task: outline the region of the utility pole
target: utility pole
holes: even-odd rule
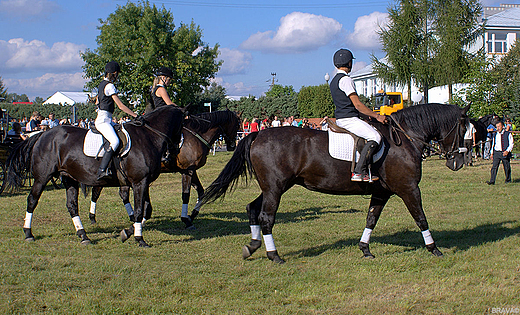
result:
[[[272,89],[276,81],[277,82],[279,81],[276,78],[276,73],[272,72],[271,75],[272,76],[271,80],[267,80],[266,82],[271,82],[269,89],[270,90]]]

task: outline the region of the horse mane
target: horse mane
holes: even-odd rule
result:
[[[184,126],[190,129],[192,129],[198,132],[203,133],[207,132],[210,129],[220,125],[224,124],[232,119],[236,119],[235,113],[229,110],[225,110],[223,111],[217,111],[208,113],[204,113],[193,115],[185,119]]]
[[[461,108],[455,105],[431,103],[429,104],[422,104],[409,107],[391,114],[391,116],[401,124],[405,124],[407,129],[422,137],[427,138],[437,135],[443,130],[448,131],[452,128],[455,122],[453,118],[458,119],[461,112]]]

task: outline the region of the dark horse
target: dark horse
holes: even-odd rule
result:
[[[134,191],[135,221],[135,238],[139,245],[144,247],[148,246],[142,237],[141,226],[145,202],[149,200],[149,185],[160,175],[161,158],[168,145],[176,145],[180,138],[184,115],[182,111],[172,106],[164,106],[144,116],[145,123],[134,122],[123,125],[132,139],[132,146],[128,154],[120,158],[118,170],[113,169],[114,178],[108,181],[98,181],[96,173],[100,163],[99,159],[88,157],[83,153],[83,143],[87,130],[71,126],[60,126],[30,138],[15,148],[8,159],[8,181],[10,186],[19,186],[19,179],[22,172],[30,169],[34,177],[34,183],[28,196],[27,209],[24,226],[25,239],[30,241],[34,240],[31,228],[32,216],[41,195],[48,181],[53,177],[61,175],[62,181],[66,190],[67,202],[67,207],[82,243],[86,244],[90,243],[78,215],[78,188],[80,183],[92,186],[131,186]]]
[[[373,169],[379,174],[380,180],[371,183],[351,181],[351,163],[332,158],[328,152],[328,136],[326,132],[292,127],[272,128],[251,134],[239,142],[234,154],[215,181],[207,188],[201,204],[213,201],[225,195],[226,191],[234,186],[240,176],[255,176],[262,192],[259,196],[246,207],[252,234],[252,239],[249,245],[243,246],[243,257],[247,258],[261,246],[261,230],[265,244],[268,258],[276,262],[283,263],[277,252],[272,235],[272,231],[276,214],[282,194],[296,184],[311,190],[329,194],[348,195],[372,195],[364,232],[359,246],[366,258],[374,258],[369,249],[370,233],[374,228],[386,203],[393,194],[398,195],[403,201],[422,232],[427,249],[435,256],[442,256],[431,236],[426,218],[422,207],[421,194],[418,185],[421,179],[421,151],[430,140],[437,140],[448,158],[446,164],[451,169],[456,171],[463,166],[463,137],[465,130],[467,107],[463,109],[453,105],[426,104],[406,108],[391,115],[393,123],[389,126],[375,122],[371,124],[380,131],[388,148],[385,156],[373,165]],[[400,130],[389,127],[397,125]]]
[[[233,112],[228,110],[214,112],[195,115],[189,117],[183,121],[183,138],[179,153],[174,161],[162,165],[161,172],[178,172],[182,174],[182,202],[181,219],[185,224],[186,228],[193,226],[193,220],[198,215],[200,208],[198,202],[195,206],[190,216],[188,216],[188,205],[190,197],[191,186],[195,187],[199,199],[203,196],[204,190],[196,171],[206,164],[207,156],[210,153],[213,143],[222,135],[225,141],[227,151],[234,151],[236,144],[236,140],[237,134],[240,128],[240,121],[237,115]],[[95,223],[96,203],[102,190],[101,186],[93,187],[92,193],[91,204],[89,217],[92,223]],[[122,186],[120,189],[120,195],[132,221],[134,220],[133,210],[129,201],[129,186]],[[146,203],[147,206],[144,212],[144,218],[149,220],[152,210],[150,204]],[[132,233],[132,229],[125,231],[127,236]]]

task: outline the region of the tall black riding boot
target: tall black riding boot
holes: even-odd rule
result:
[[[355,167],[354,172],[356,174],[361,174],[363,181],[367,174],[367,167],[372,158],[373,154],[375,153],[378,146],[377,142],[375,141],[368,141],[363,148],[360,154],[360,158]]]
[[[110,170],[108,169],[108,165],[114,153],[114,152],[110,146],[109,148],[105,153],[102,159],[98,172],[98,176],[97,180],[108,180],[112,178]]]

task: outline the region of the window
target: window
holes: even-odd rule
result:
[[[488,33],[487,48],[487,52],[490,53],[496,53],[498,54],[507,53],[507,33],[500,33],[496,32],[498,33]]]

